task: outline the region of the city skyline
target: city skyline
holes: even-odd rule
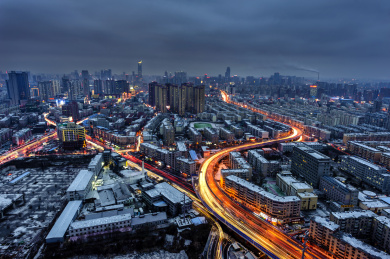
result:
[[[0,70],[27,70],[36,73],[60,73],[73,70],[77,67],[94,71],[108,66],[116,71],[131,73],[137,71],[136,62],[142,60],[144,65],[143,74],[163,74],[165,70],[172,72],[182,70],[192,75],[213,74],[224,74],[226,67],[231,67],[233,75],[242,75],[266,76],[276,72],[307,77],[316,77],[315,71],[319,71],[321,78],[355,78],[388,79],[386,64],[390,54],[388,47],[389,18],[386,14],[390,7],[388,3],[382,2],[378,4],[350,1],[340,3],[335,1],[320,3],[305,1],[298,4],[275,2],[254,2],[249,5],[239,5],[234,1],[201,2],[186,4],[174,1],[129,3],[124,1],[102,6],[88,1],[59,3],[44,1],[29,2],[15,4],[11,1],[3,1],[0,5],[0,33],[5,37],[0,43]]]

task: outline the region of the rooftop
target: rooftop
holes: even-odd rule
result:
[[[70,226],[70,230],[82,229],[84,228],[98,226],[106,224],[110,224],[127,220],[131,220],[132,217],[131,214],[124,214],[122,215],[118,215],[106,217],[99,218],[87,220],[73,222]]]
[[[326,218],[318,216],[314,216],[316,217],[311,218],[311,221],[317,222],[316,223],[321,225],[330,230],[333,231],[337,230],[339,227],[339,225],[333,222]]]
[[[341,219],[357,218],[364,217],[373,217],[377,216],[375,213],[369,210],[365,210],[367,211],[356,211],[338,212],[331,212],[332,215],[336,218],[340,220]]]
[[[274,201],[283,202],[300,202],[299,198],[295,196],[286,196],[282,197],[278,196],[266,191],[262,188],[253,184],[234,175],[231,175],[225,178],[227,179],[225,180],[229,180],[234,182],[250,190],[268,198]]]
[[[80,171],[76,177],[67,190],[67,192],[70,192],[81,191],[85,190],[94,174],[91,171],[87,170],[80,170]]]
[[[82,201],[78,200],[79,201],[70,201],[65,208],[53,226],[46,238],[46,239],[59,238],[63,238],[70,224],[73,220],[78,211],[82,204]]]
[[[167,217],[166,212],[160,212],[158,213],[146,214],[142,217],[134,217],[132,220],[132,221],[131,225],[134,226],[141,225],[150,222],[160,221],[167,220]]]

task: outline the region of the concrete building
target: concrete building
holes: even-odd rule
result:
[[[319,184],[320,180],[322,176],[330,174],[330,166],[331,160],[330,158],[311,148],[302,146],[298,146],[293,148],[291,170],[294,174],[299,175],[304,178],[307,182],[315,188],[317,188]]]
[[[332,212],[330,215],[330,220],[335,223],[339,225],[339,230],[353,235],[355,237],[360,238],[364,238],[370,236],[373,219],[378,215],[370,211],[351,211],[349,212]]]
[[[163,182],[155,185],[155,188],[142,192],[143,197],[148,206],[155,210],[164,211],[166,210],[170,215],[175,216],[181,213],[184,213],[192,208],[192,200],[186,195],[178,190],[167,183]]]
[[[12,135],[12,141],[14,145],[22,145],[26,143],[26,141],[32,137],[32,133],[31,129],[27,128],[25,128],[18,131]]]
[[[342,205],[350,205],[353,207],[357,207],[358,205],[358,197],[359,191],[355,188],[353,186],[347,185],[339,181],[332,177],[328,176],[323,176],[320,181],[320,183],[319,190],[325,193],[327,199],[331,201],[335,201],[341,204]]]
[[[220,128],[219,134],[220,138],[226,140],[228,142],[230,142],[234,141],[235,137],[234,138],[234,133],[233,133],[229,130],[224,128]]]
[[[68,188],[66,192],[67,194],[67,198],[69,201],[76,200],[84,200],[87,195],[92,188],[92,183],[95,179],[94,173],[90,171],[86,170],[80,170],[80,171],[74,180]]]
[[[300,214],[301,202],[299,198],[295,196],[290,196],[280,197],[270,193],[259,187],[234,175],[231,175],[225,178],[225,191],[232,197],[239,200],[244,206],[248,206],[258,211],[262,212],[269,217],[275,219],[279,220],[283,222],[288,221],[299,218]]]
[[[94,176],[98,176],[104,164],[103,155],[103,153],[99,153],[93,158],[92,159],[88,166],[88,170],[94,173]]]
[[[176,163],[175,170],[182,172],[180,173],[184,173],[188,176],[195,174],[196,170],[196,163],[191,159],[183,157],[179,157],[177,158],[176,159]]]
[[[175,141],[175,133],[174,129],[172,125],[164,125],[163,130],[163,139],[164,145],[168,146],[173,144]]]
[[[202,141],[202,136],[200,132],[196,129],[192,127],[189,127],[188,135],[189,135],[191,141],[195,144],[200,144]]]
[[[389,259],[390,255],[372,246],[349,235],[342,232],[339,232],[332,235],[332,237],[329,248],[329,252],[334,255],[334,258],[352,258],[356,259],[360,258],[375,259]]]
[[[69,228],[69,236],[71,237],[87,235],[100,233],[108,231],[113,231],[122,228],[130,227],[132,220],[132,214],[123,214],[121,215],[117,215],[92,219],[88,220],[76,221],[71,224]]]
[[[385,193],[390,193],[390,175],[385,168],[374,164],[368,161],[357,157],[351,156],[343,156],[341,159],[340,169],[355,177],[356,179],[376,188],[381,191]]]
[[[291,196],[296,195],[301,201],[301,210],[313,210],[317,208],[318,196],[313,193],[313,187],[305,183],[297,181],[290,172],[286,171],[278,174],[277,173],[276,182],[278,186],[286,195]]]
[[[368,160],[373,161],[379,161],[381,157],[381,151],[377,149],[358,142],[356,141],[349,141],[347,144],[347,149],[349,150],[356,155]]]
[[[54,243],[63,242],[64,240],[65,234],[69,226],[77,217],[79,213],[82,206],[82,201],[80,200],[76,200],[78,201],[69,201],[65,208],[51,229],[49,233],[46,238],[46,243]]]
[[[219,142],[219,136],[218,134],[214,129],[210,128],[205,128],[204,131],[205,138],[208,142],[209,141],[214,144],[218,144]]]
[[[239,152],[230,152],[229,155],[229,164],[231,169],[246,169],[248,172],[247,178],[245,178],[245,180],[250,181],[252,180],[252,168],[250,164],[243,158]]]
[[[327,248],[329,248],[332,237],[333,234],[338,231],[339,227],[340,226],[326,218],[316,216],[310,219],[310,221],[309,238],[314,241],[318,245],[323,246]]]
[[[273,176],[280,168],[279,162],[275,161],[269,161],[264,157],[256,150],[249,150],[248,153],[248,161],[257,173],[262,177]]]
[[[84,147],[85,147],[85,137],[86,133],[85,128],[81,126],[74,123],[63,123],[65,124],[61,124],[57,125],[57,134],[60,141],[61,145],[64,149],[78,149]]]
[[[378,216],[380,217],[375,217],[373,220],[372,231],[371,235],[374,246],[380,248],[381,250],[390,251],[390,219],[384,216]]]

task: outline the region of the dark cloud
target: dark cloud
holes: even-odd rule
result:
[[[233,74],[244,75],[268,75],[276,71],[286,74],[294,74],[314,77],[313,73],[303,70],[318,70],[325,77],[389,78],[390,40],[390,1],[341,1],[337,0],[317,1],[302,0],[298,1],[265,0],[252,0],[241,2],[235,0],[194,1],[154,0],[78,1],[74,0],[62,1],[1,0],[0,5],[0,69],[26,69],[36,72],[64,73],[77,69],[88,69],[92,71],[110,67],[117,73],[136,71],[136,62],[140,59],[144,60],[144,71],[148,74],[161,74],[165,71],[185,70],[191,75],[200,74],[223,74],[226,66],[231,66]]]

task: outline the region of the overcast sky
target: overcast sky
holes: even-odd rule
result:
[[[48,0],[0,0],[0,70],[27,70],[40,73],[68,73],[74,70],[87,69],[91,72],[109,67],[116,73],[136,71],[137,61],[143,59],[143,74],[160,74],[182,70],[191,75],[209,74],[213,75],[224,74],[227,66],[231,66],[231,73],[243,76],[268,76],[274,72],[315,78],[315,73],[303,70],[318,70],[322,78],[344,77],[390,79],[390,1],[308,0],[296,1],[264,0],[197,0],[193,1],[179,0],[116,0],[112,1],[88,0],[68,0],[64,1]]]

